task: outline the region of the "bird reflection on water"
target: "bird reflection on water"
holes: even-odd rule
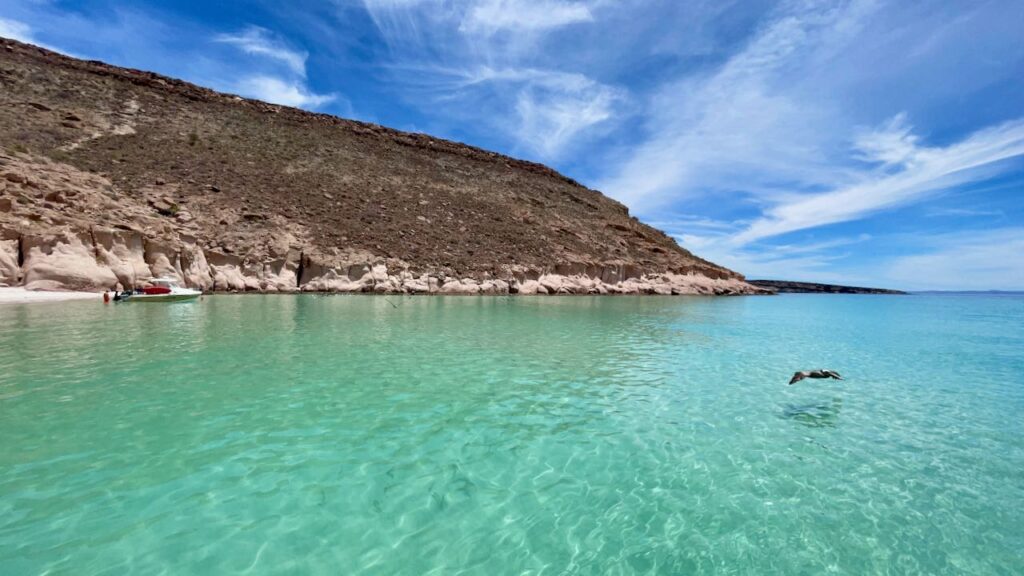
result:
[[[783,409],[780,417],[791,420],[805,426],[815,428],[833,428],[837,426],[839,417],[842,407],[842,398],[836,397],[830,401],[802,404],[787,404]]]

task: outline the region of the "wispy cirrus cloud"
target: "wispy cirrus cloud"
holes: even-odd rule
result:
[[[595,21],[589,4],[559,0],[457,0],[439,3],[422,0],[364,0],[364,5],[390,49],[392,79],[408,87],[418,103],[471,122],[480,122],[497,129],[515,141],[518,149],[545,159],[554,159],[592,128],[614,120],[618,107],[626,100],[626,90],[602,83],[579,72],[568,72],[540,65],[549,60],[532,49],[550,33],[567,26]]]
[[[303,108],[315,109],[325,104],[335,101],[338,97],[334,94],[317,94],[310,91],[300,82],[289,81],[271,76],[254,75],[245,77],[233,84],[235,90],[244,95],[250,95],[261,100],[282,105]]]
[[[0,36],[28,43],[35,43],[31,29],[26,23],[0,17]]]
[[[1009,169],[999,163],[1024,155],[1024,121],[1013,121],[979,131],[945,147],[924,147],[916,144],[917,140],[901,116],[856,141],[854,153],[859,159],[876,163],[876,171],[865,174],[863,182],[842,188],[788,199],[766,209],[763,216],[752,221],[682,221],[677,227],[696,232],[675,234],[682,245],[714,261],[743,271],[749,276],[843,283],[880,284],[907,289],[1021,289],[1024,285],[1023,261],[1024,237],[1020,228],[972,229],[948,233],[925,232],[888,234],[880,239],[867,234],[816,241],[806,239],[782,244],[764,241],[793,232],[869,217],[877,212],[925,200],[964,183],[978,181]],[[866,241],[877,241],[883,253],[898,245],[912,254],[881,255],[870,265],[846,260],[856,252],[842,250]],[[1006,216],[1002,211],[961,208],[931,209],[923,215],[963,218]],[[676,227],[673,222],[664,224],[670,230]]]
[[[277,104],[309,109],[316,109],[339,99],[337,94],[318,94],[307,86],[306,52],[292,48],[280,37],[269,30],[256,26],[249,26],[238,32],[219,34],[213,37],[214,42],[233,46],[246,54],[268,61],[271,67],[258,67],[233,80],[221,81],[224,88],[246,96]]]
[[[918,137],[912,133],[912,128],[908,125],[906,113],[902,112],[889,119],[885,124],[874,129],[860,131],[856,134],[854,142],[854,158],[869,163],[879,163],[885,166],[905,165],[913,160],[918,151]]]
[[[786,2],[776,7],[738,49],[714,65],[686,73],[657,87],[643,104],[643,134],[636,143],[621,146],[596,186],[629,205],[639,216],[668,228],[683,245],[714,261],[756,276],[812,275],[824,279],[855,278],[855,266],[844,261],[864,249],[849,241],[849,225],[836,233],[837,225],[873,218],[887,212],[980,188],[987,181],[1019,173],[1024,152],[1024,116],[1004,116],[966,130],[963,124],[936,137],[934,110],[936,100],[964,97],[948,79],[968,77],[972,87],[1008,81],[1024,50],[1006,48],[1008,35],[992,33],[1014,14],[991,6],[955,10],[934,4],[917,8],[881,1],[850,0],[839,2]],[[992,43],[989,60],[969,67],[958,43],[979,38]],[[707,210],[697,219],[665,219],[665,214],[681,210]],[[861,266],[861,279],[873,276],[868,268]],[[925,129],[915,130],[914,119],[922,119]]]
[[[529,31],[548,30],[576,23],[593,21],[593,16],[589,7],[583,2],[565,2],[554,0],[488,0],[469,6],[459,26],[460,31],[489,35],[505,30],[518,33]]]
[[[601,85],[593,89],[570,92],[556,92],[546,88],[526,87],[517,96],[516,109],[520,122],[517,132],[521,141],[528,143],[545,157],[553,157],[580,133],[612,118],[617,92]]]
[[[445,89],[447,99],[453,97],[449,87],[457,87],[462,90],[473,87],[493,88],[507,96],[513,93],[517,121],[508,128],[516,134],[520,141],[525,142],[546,157],[554,156],[583,131],[612,118],[618,105],[629,97],[622,90],[596,82],[583,74],[526,68],[494,69],[483,65],[475,69],[461,72]]]
[[[646,138],[625,152],[623,160],[598,182],[598,187],[646,214],[687,198],[741,188],[745,194],[768,194],[797,185],[812,186],[835,181],[845,170],[836,170],[827,153],[841,135],[821,128],[835,123],[827,106],[796,89],[800,82],[793,77],[805,74],[812,61],[845,45],[870,14],[872,5],[864,1],[845,4],[798,4],[799,8],[783,12],[763,25],[747,44],[717,67],[701,74],[688,74],[657,89],[647,105]]]
[[[67,52],[55,47],[42,42],[37,39],[32,27],[25,23],[17,20],[0,17],[0,37],[3,37],[31,44],[53,51],[68,54]]]
[[[230,34],[220,34],[214,37],[214,41],[233,45],[248,54],[261,56],[276,60],[286,65],[293,73],[302,77],[306,77],[306,61],[309,55],[304,51],[300,51],[289,47],[279,38],[272,34],[269,30],[256,26],[250,26],[239,32]]]
[[[870,284],[869,275],[850,263],[858,246],[875,240],[870,234],[837,237],[818,241],[794,244],[744,246],[737,248],[729,245],[728,238],[732,231],[728,229],[704,230],[699,233],[674,235],[681,245],[717,263],[743,272],[748,278],[785,279],[800,281]],[[834,270],[838,266],[843,266],[841,273]]]
[[[932,218],[940,218],[945,217],[958,218],[971,217],[969,218],[979,217],[1001,217],[1005,216],[1005,212],[1001,210],[994,210],[970,208],[932,208],[925,211],[925,216]]]
[[[882,210],[917,201],[964,183],[989,178],[1001,168],[998,164],[1002,161],[1024,155],[1024,120],[1016,120],[979,131],[958,142],[942,148],[917,147],[916,140],[900,122],[890,122],[887,128],[864,140],[858,140],[858,148],[870,158],[887,166],[900,165],[895,172],[871,172],[863,175],[863,181],[821,193],[805,195],[769,208],[764,215],[731,239],[734,244],[742,244],[795,231],[858,219]]]

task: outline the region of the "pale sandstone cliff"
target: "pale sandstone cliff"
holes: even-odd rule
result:
[[[43,290],[91,290],[134,286],[151,277],[173,276],[198,289],[225,291],[315,291],[480,294],[603,294],[607,293],[708,294],[761,293],[737,274],[691,255],[666,235],[631,218],[623,206],[546,168],[443,140],[246,100],[152,74],[71,59],[17,42],[0,39],[0,284]]]

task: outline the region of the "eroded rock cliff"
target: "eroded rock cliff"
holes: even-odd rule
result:
[[[761,292],[737,274],[692,255],[665,234],[632,218],[624,206],[543,166],[448,141],[226,95],[158,75],[72,59],[29,45],[0,39],[0,283],[38,289],[98,289],[133,286],[150,277],[171,276],[203,290],[446,293],[572,293],[740,294]]]

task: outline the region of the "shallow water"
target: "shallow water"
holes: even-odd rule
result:
[[[1012,574],[1024,572],[1024,298],[967,296],[793,296],[733,298],[605,297],[397,297],[213,296],[188,305],[71,303],[0,306],[0,574],[532,574],[845,573]],[[820,367],[837,369],[847,380],[786,383],[794,370]]]

